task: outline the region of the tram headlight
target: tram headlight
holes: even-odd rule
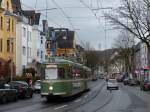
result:
[[[53,87],[51,86],[50,85],[49,90],[53,90]]]

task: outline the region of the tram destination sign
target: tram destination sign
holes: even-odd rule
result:
[[[45,66],[47,67],[45,68],[57,68],[57,65],[55,64],[50,64]]]

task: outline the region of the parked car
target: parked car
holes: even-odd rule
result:
[[[121,75],[120,74],[117,78],[117,82],[123,82],[123,76]]]
[[[25,98],[30,97],[31,99],[33,95],[33,91],[32,87],[28,87],[30,86],[24,81],[13,81],[9,83],[11,87],[11,88],[16,89],[17,89],[19,98]]]
[[[141,83],[141,90],[147,91],[145,90],[150,90],[150,81],[144,81],[142,85]]]
[[[105,79],[104,74],[100,74],[99,77],[99,79],[104,79],[104,77]]]
[[[35,92],[36,92],[40,93],[41,89],[41,80],[37,80],[34,85],[33,87],[34,91]]]
[[[129,83],[129,78],[125,78],[123,81],[124,86],[125,85],[128,85]]]
[[[4,81],[0,81],[0,103],[5,103],[11,101],[17,101],[18,97],[18,94],[16,89],[12,89],[11,90],[10,85],[6,84]]]
[[[118,84],[116,80],[117,79],[108,79],[107,84],[107,90],[114,89],[118,90],[119,88]]]
[[[137,86],[138,84],[138,82],[134,79],[130,79],[129,82],[129,84],[127,85],[132,86]]]

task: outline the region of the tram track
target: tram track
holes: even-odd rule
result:
[[[112,98],[113,95],[111,94],[110,98],[103,104],[94,110],[90,112],[96,112],[102,109],[108,105],[112,100],[113,96]]]
[[[0,109],[0,112],[2,112],[13,111],[18,110],[24,108],[28,108],[30,106],[37,106],[38,104],[41,105],[41,101],[37,101],[39,102],[34,102],[34,104],[31,102],[27,104],[21,105],[22,106],[18,105],[11,108],[7,108],[2,110],[2,111]],[[56,104],[45,104],[35,109],[30,109],[32,110],[27,112],[30,112],[35,111],[39,109],[49,108],[47,107],[58,105]]]
[[[95,99],[101,92],[104,87],[105,83],[104,81],[100,88],[96,93],[96,94],[91,97],[87,100],[82,103],[75,106],[71,108],[65,110],[62,112],[74,112],[71,110],[74,110],[83,106],[89,103]],[[97,111],[93,111],[91,112],[95,112]],[[97,110],[97,109],[96,108],[96,110]]]

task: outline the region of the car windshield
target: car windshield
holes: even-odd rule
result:
[[[108,80],[109,83],[116,83],[116,80],[110,80],[112,79]]]
[[[35,85],[41,85],[41,81],[37,81],[36,80]]]

